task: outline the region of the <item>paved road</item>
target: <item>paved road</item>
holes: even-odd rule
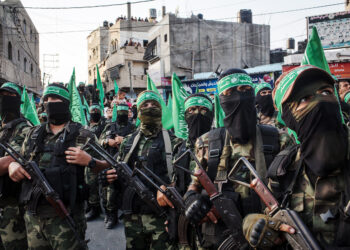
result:
[[[121,222],[113,229],[106,230],[104,226],[103,215],[101,215],[99,219],[89,222],[88,223],[86,238],[90,239],[89,246],[89,250],[101,250],[99,249],[108,250],[125,250],[125,243],[124,228]]]

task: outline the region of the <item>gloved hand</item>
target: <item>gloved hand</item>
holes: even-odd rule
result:
[[[246,239],[252,247],[262,249],[270,249],[274,246],[282,244],[283,240],[281,237],[280,231],[284,231],[292,234],[296,231],[294,229],[288,225],[284,224],[280,221],[263,214],[249,214],[244,218],[243,223],[243,233]]]
[[[185,216],[194,223],[197,224],[205,217],[210,210],[212,206],[212,204],[208,196],[202,195],[194,191],[189,191],[184,195],[186,209],[185,212]]]
[[[111,168],[107,168],[109,169],[105,169],[98,174],[98,180],[102,187],[105,187],[109,185],[109,183],[107,179],[107,171],[113,169]]]

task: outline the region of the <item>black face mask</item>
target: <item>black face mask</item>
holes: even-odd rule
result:
[[[188,125],[189,133],[189,138],[192,143],[195,143],[197,138],[207,132],[211,129],[212,121],[212,112],[208,112],[204,115],[200,113],[186,115],[186,121]]]
[[[69,121],[71,117],[70,111],[69,108],[69,103],[67,102],[46,102],[48,103],[44,103],[45,110],[47,114],[48,119],[48,123],[55,125],[61,125]]]
[[[347,152],[347,132],[342,125],[339,107],[336,101],[330,102],[321,100],[303,117],[297,122],[289,108],[288,105],[284,105],[283,108],[282,118],[288,127],[292,129],[296,132],[301,143],[301,154],[307,167],[317,176],[323,177],[327,175],[344,164]]]
[[[268,117],[272,117],[275,111],[273,104],[272,95],[270,94],[262,96],[261,96],[259,92],[256,97],[256,101],[258,110],[264,115]]]
[[[84,92],[85,88],[84,86],[79,86],[78,89],[80,92]]]
[[[8,122],[12,120],[13,119],[20,117],[20,112],[21,98],[18,96],[7,96],[1,95],[0,98],[0,114],[2,118],[5,122]]]
[[[98,123],[100,121],[101,117],[101,113],[97,112],[99,113],[90,113],[91,120],[95,123]]]
[[[220,103],[225,113],[224,125],[231,137],[232,142],[241,144],[245,144],[249,142],[249,140],[254,138],[256,131],[256,127],[257,121],[255,105],[255,99],[253,90],[249,90],[244,92],[234,90],[230,96],[220,95]]]
[[[121,115],[118,114],[117,116],[117,120],[118,124],[126,124],[128,121],[128,115],[123,114]]]

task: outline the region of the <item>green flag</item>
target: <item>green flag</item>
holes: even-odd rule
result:
[[[114,80],[114,90],[115,94],[114,94],[116,97],[119,90],[119,88],[117,84],[116,80]]]
[[[224,123],[223,120],[225,116],[225,114],[220,104],[219,98],[220,97],[216,94],[214,98],[215,116],[215,128],[224,127]]]
[[[175,73],[173,73],[172,80],[172,111],[174,127],[175,134],[178,138],[187,139],[188,137],[188,128],[187,124],[185,120],[185,111],[184,102],[185,100],[189,95],[185,90],[180,80]]]
[[[35,126],[39,125],[40,123],[37,113],[35,105],[35,103],[32,103],[32,102],[27,93],[25,86],[24,85],[21,99],[22,102],[21,107],[21,111],[24,117],[27,119]]]
[[[85,96],[83,96],[83,104],[84,112],[87,120],[87,124],[89,120],[90,121],[89,105],[88,104],[86,100]]]
[[[167,108],[167,106],[164,101],[162,97],[161,99],[162,115],[162,122],[163,128],[167,129],[171,129],[174,126],[172,118],[172,111]],[[151,78],[147,74],[147,90],[151,90],[155,92],[160,95],[159,92]]]
[[[72,75],[69,82],[68,87],[70,103],[70,110],[72,117],[72,121],[80,123],[84,126],[86,127],[87,123],[86,117],[84,112],[84,108],[81,101],[80,95],[78,91],[76,86],[75,75],[75,69],[74,67]]]
[[[171,95],[169,95],[167,105],[168,110],[171,110],[172,112],[172,100]]]
[[[96,63],[97,75],[97,79],[96,86],[99,91],[99,100],[102,114],[104,110],[104,99],[105,95],[104,94],[104,90],[103,85],[101,80],[99,71],[98,66]]]
[[[318,35],[317,28],[314,26],[309,40],[307,46],[305,50],[304,56],[302,60],[301,65],[311,65],[316,66],[326,71],[330,74],[331,74],[328,63],[326,59],[322,45],[320,39]]]
[[[114,122],[117,120],[117,107],[115,103],[114,102],[112,117],[111,121]]]

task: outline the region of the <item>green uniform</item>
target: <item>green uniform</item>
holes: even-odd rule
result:
[[[174,248],[170,242],[168,233],[165,231],[164,218],[160,217],[149,208],[136,195],[133,201],[132,214],[124,215],[124,221],[127,249],[157,249],[161,250]],[[155,149],[155,142],[156,140],[162,144],[162,133],[160,130],[158,133],[150,137],[146,137],[144,134],[140,133],[140,138],[132,154],[127,163],[132,168],[140,156],[147,156],[147,164],[158,176],[168,183],[170,183],[169,173],[165,162],[166,156],[164,146]],[[136,131],[135,133],[126,137],[121,145],[118,160],[123,161],[133,142],[132,138],[140,131]],[[172,147],[177,144],[180,140],[171,135],[170,138]]]
[[[24,219],[24,211],[23,206],[20,206],[18,202],[18,197],[20,190],[20,185],[11,181],[7,175],[2,176],[2,184],[1,191],[2,195],[0,201],[0,206],[2,210],[0,226],[0,234],[3,245],[5,249],[27,249],[27,244],[26,231]],[[23,117],[12,121],[0,129],[0,138],[6,140],[18,153],[26,135],[30,129],[31,125]],[[4,151],[0,154],[4,155]],[[12,125],[11,128],[6,128]]]
[[[74,220],[80,239],[85,240],[86,223],[83,205],[85,198],[86,191],[84,187],[84,171],[82,166],[70,165],[65,161],[65,156],[64,152],[68,146],[74,146],[83,148],[88,138],[95,138],[93,134],[88,130],[83,128],[76,123],[72,122],[68,122],[62,130],[54,135],[48,124],[41,125],[34,128],[29,132],[24,141],[21,152],[25,157],[34,160],[38,165],[40,169],[44,171],[46,177],[53,187],[60,195]],[[68,225],[65,220],[58,216],[54,208],[41,196],[37,205],[35,216],[30,209],[33,199],[24,200],[27,210],[25,216],[29,249],[83,249],[72,230]],[[26,193],[31,186],[29,181],[24,181],[22,188],[22,193],[26,198]],[[75,178],[71,178],[73,171],[66,171],[71,170],[76,171],[76,188],[71,186],[71,182],[67,185],[67,181]],[[48,150],[43,151],[32,150],[34,142],[34,148],[41,146]],[[62,146],[57,148],[58,142],[62,142]],[[86,151],[91,155],[94,155],[87,149]],[[53,162],[61,163],[59,165],[53,164]],[[71,200],[76,204],[70,204]],[[54,151],[49,150],[51,147]],[[74,192],[77,195],[73,196]]]

